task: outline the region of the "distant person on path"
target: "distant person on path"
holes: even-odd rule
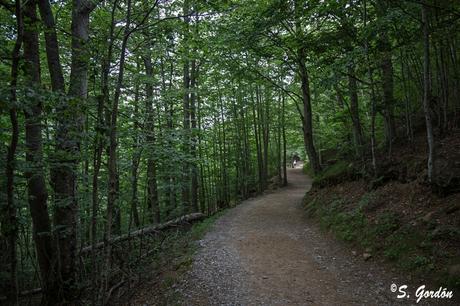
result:
[[[291,160],[292,160],[291,164],[293,169],[294,168],[295,168],[297,164],[297,163],[300,159],[297,153],[294,153],[292,156]]]

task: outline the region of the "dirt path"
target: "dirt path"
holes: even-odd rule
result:
[[[288,172],[289,186],[267,195],[248,200],[230,211],[216,222],[212,230],[199,242],[201,247],[195,257],[193,268],[182,283],[175,289],[182,297],[181,304],[188,305],[386,305],[397,304],[396,294],[390,291],[391,283],[405,284],[384,271],[382,266],[372,260],[364,261],[360,255],[353,256],[351,251],[327,235],[319,231],[306,216],[301,204],[304,194],[310,187],[310,181],[298,167]],[[416,304],[414,299],[406,299],[403,305]]]

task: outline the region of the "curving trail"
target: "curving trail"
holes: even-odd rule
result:
[[[301,168],[288,171],[289,186],[266,195],[248,200],[231,210],[216,222],[213,228],[200,242],[200,248],[195,257],[192,269],[176,290],[182,297],[181,304],[186,305],[370,305],[415,304],[415,300],[409,299],[401,303],[389,289],[392,283],[404,284],[404,282],[386,272],[382,266],[372,260],[365,262],[361,256],[353,256],[351,251],[326,234],[319,231],[312,221],[307,219],[301,203],[304,195],[311,185],[310,179],[302,174]]]

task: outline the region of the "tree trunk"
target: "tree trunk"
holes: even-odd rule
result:
[[[59,292],[61,300],[71,302],[75,300],[77,295],[77,289],[75,275],[75,265],[77,241],[76,231],[78,210],[76,187],[80,148],[84,118],[82,109],[87,96],[88,70],[88,51],[86,46],[88,38],[89,24],[89,15],[92,9],[84,0],[73,0],[72,5],[72,21],[71,28],[72,38],[71,47],[72,51],[71,60],[71,69],[68,95],[67,99],[61,99],[57,109],[58,119],[56,133],[56,163],[52,169],[52,183],[54,190],[56,207],[54,215],[55,233],[59,259],[59,268],[60,284],[62,288]]]
[[[108,103],[109,98],[108,81],[110,69],[110,63],[112,58],[113,42],[113,36],[115,25],[115,13],[117,0],[116,0],[111,9],[111,20],[108,40],[109,46],[105,57],[101,66],[102,73],[101,80],[101,95],[98,97],[96,125],[96,133],[94,141],[93,166],[92,183],[92,197],[91,230],[91,244],[95,245],[97,241],[97,223],[99,204],[99,174],[102,164],[102,156],[104,147],[106,142],[107,130],[106,125],[108,125],[110,121],[104,119],[105,115],[104,108]],[[96,286],[96,281],[99,274],[99,269],[96,263],[96,255],[93,248],[91,259],[92,270],[91,277],[92,297],[91,301],[93,306],[97,303],[99,290]]]
[[[28,164],[26,174],[28,189],[28,199],[33,226],[33,232],[41,278],[43,281],[43,289],[42,304],[55,304],[58,300],[59,292],[56,287],[55,260],[55,256],[52,237],[51,225],[48,211],[47,202],[48,195],[47,191],[43,166],[42,138],[42,127],[41,123],[42,107],[41,101],[37,98],[39,94],[31,94],[25,108],[25,125],[26,160]],[[25,72],[29,89],[33,91],[38,91],[40,84],[40,73],[39,42],[36,24],[37,17],[36,12],[36,1],[28,1],[24,7],[24,50]]]
[[[65,90],[65,86],[63,73],[59,55],[59,45],[57,37],[55,21],[49,0],[39,0],[38,3],[40,13],[45,29],[44,33],[45,35],[45,39],[46,53],[49,71],[51,79],[51,83],[53,91],[58,93],[63,94]]]
[[[270,129],[269,124],[270,118],[269,97],[267,88],[265,88],[266,93],[265,96],[265,101],[262,101],[261,102],[262,125],[263,137],[263,185],[264,191],[267,187],[267,184],[269,172],[268,166],[269,142],[269,135]],[[262,96],[261,99],[262,100]]]
[[[146,70],[146,75],[149,80],[146,84],[146,101],[147,119],[146,123],[147,133],[146,139],[148,147],[147,172],[147,206],[149,210],[150,222],[155,223],[160,222],[160,214],[158,194],[156,168],[156,159],[154,155],[155,145],[155,119],[153,105],[153,88],[152,84],[153,72],[153,68],[150,53],[144,59],[144,63]]]
[[[428,182],[432,184],[435,179],[434,175],[435,171],[435,147],[433,131],[431,109],[431,84],[430,61],[430,35],[428,15],[428,8],[426,5],[422,5],[423,38],[424,56],[423,66],[424,74],[424,88],[423,103],[427,134],[428,152],[427,170],[428,172]]]
[[[370,96],[371,102],[371,149],[372,165],[374,174],[376,176],[377,172],[376,153],[375,155],[376,147],[375,127],[376,115],[376,96],[374,87],[373,72],[372,74],[371,64],[369,56],[369,47],[368,42],[369,41],[365,40],[364,44],[366,60],[368,76],[370,81],[371,91],[371,98]],[[367,7],[366,0],[364,0],[364,26],[367,27]]]
[[[118,204],[119,190],[118,162],[117,153],[117,132],[118,110],[119,102],[121,94],[121,90],[123,83],[127,43],[130,35],[131,13],[131,0],[127,1],[126,21],[121,48],[118,75],[112,106],[110,122],[109,149],[108,167],[109,173],[109,178],[107,210],[107,219],[105,243],[107,244],[106,259],[106,272],[108,276],[111,263],[111,243],[110,243],[112,234],[118,234],[121,232],[120,225],[120,213]]]
[[[311,99],[309,83],[309,79],[305,63],[304,61],[305,57],[305,49],[300,47],[297,60],[298,64],[299,73],[301,80],[301,84],[303,107],[303,135],[305,147],[309,160],[312,169],[315,174],[319,173],[321,171],[321,167],[317,153],[314,144],[313,137],[312,116]]]
[[[256,108],[256,101],[255,101],[253,96],[253,92],[251,90],[251,101],[253,120],[253,124],[255,140],[257,157],[258,173],[258,192],[260,193],[262,190],[262,182],[263,180],[262,175],[262,171],[263,165],[262,160],[261,145],[259,139],[259,131],[257,123]]]
[[[191,134],[191,145],[190,149],[192,162],[191,165],[191,212],[199,212],[198,201],[198,177],[197,154],[197,148],[196,148],[198,140],[197,130],[196,109],[197,87],[198,69],[196,63],[196,59],[193,59],[191,66],[191,83],[190,83],[192,91],[190,95],[190,108]]]
[[[183,76],[183,132],[183,163],[181,188],[183,211],[185,212],[191,210],[190,201],[190,164],[188,160],[190,152],[190,67],[188,47],[189,39],[189,27],[190,17],[188,16],[190,8],[190,4],[188,0],[185,0],[183,5],[184,25],[184,41]]]
[[[140,224],[138,208],[139,204],[138,193],[138,173],[139,165],[141,157],[141,153],[139,131],[139,86],[137,83],[135,87],[134,108],[134,112],[133,135],[133,149],[131,177],[132,180],[131,185],[131,212],[130,225],[132,220],[134,223],[135,227],[139,227]]]
[[[353,135],[355,146],[356,151],[356,155],[362,157],[363,153],[363,137],[360,116],[359,117],[358,95],[357,82],[355,76],[355,70],[353,66],[348,66],[348,82],[350,98],[350,110],[353,127]]]
[[[412,120],[412,111],[408,94],[408,90],[406,72],[405,74],[406,67],[404,64],[404,59],[402,50],[400,55],[401,65],[401,75],[404,94],[405,110],[406,131],[406,135],[408,140],[412,145],[413,141],[413,137]]]
[[[277,126],[277,169],[278,181],[278,185],[281,186],[283,185],[282,180],[282,139],[281,141],[282,135],[282,114],[283,110],[282,105],[282,95],[280,92],[278,95],[278,105]]]
[[[0,287],[7,295],[7,299],[9,303],[16,305],[18,298],[17,265],[17,238],[18,234],[17,211],[14,195],[14,183],[16,163],[15,157],[19,136],[19,127],[17,115],[17,83],[19,66],[20,52],[23,36],[23,27],[21,1],[15,0],[16,32],[16,39],[12,54],[11,78],[10,87],[10,108],[9,113],[11,124],[11,136],[10,143],[7,149],[7,154],[5,174],[7,182],[6,186],[7,194],[7,200],[5,205],[0,205],[1,234],[6,238],[5,245],[1,244],[5,251],[5,257],[2,266],[5,265],[5,270],[8,278]]]
[[[394,115],[394,96],[393,69],[391,49],[391,44],[387,32],[389,30],[385,26],[382,30],[378,42],[379,50],[381,51],[380,58],[380,67],[382,74],[383,109],[386,142],[389,154],[391,157],[393,141],[396,137],[396,131]],[[376,2],[377,10],[377,14],[381,20],[386,18],[388,9],[386,1],[380,0]]]
[[[287,148],[286,137],[285,118],[285,97],[283,93],[282,98],[282,127],[283,147],[283,186],[287,186],[288,182],[287,177],[287,153],[286,146]]]

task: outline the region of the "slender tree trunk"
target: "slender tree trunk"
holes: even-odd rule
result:
[[[198,142],[198,157],[200,162],[199,167],[200,174],[199,175],[199,204],[201,213],[206,213],[207,209],[209,206],[209,197],[207,191],[207,187],[205,175],[205,168],[203,167],[203,163],[206,163],[206,157],[203,152],[202,137],[202,121],[201,104],[201,100],[200,95],[196,92],[197,108],[196,112],[197,114],[197,126],[198,138],[197,136]]]
[[[99,269],[96,263],[96,250],[94,246],[97,242],[97,223],[99,204],[99,175],[102,164],[102,156],[104,148],[106,144],[107,128],[110,120],[104,120],[105,115],[104,107],[108,105],[109,96],[108,83],[113,46],[113,36],[115,25],[115,14],[117,1],[116,0],[111,9],[111,21],[108,40],[109,44],[108,51],[104,58],[101,66],[102,70],[101,83],[101,94],[98,98],[97,111],[97,118],[96,135],[94,141],[93,166],[92,183],[92,197],[91,230],[91,243],[93,247],[91,251],[91,261],[92,269],[91,278],[92,296],[91,301],[93,306],[97,304],[99,290],[96,285],[96,281],[99,274]]]
[[[376,114],[376,96],[374,87],[373,72],[372,74],[371,64],[369,56],[369,47],[368,42],[369,41],[365,40],[364,44],[367,68],[371,89],[371,98],[370,96],[371,102],[371,150],[372,164],[374,175],[377,175],[377,166],[375,150],[376,146],[375,128]],[[367,5],[366,0],[364,0],[364,26],[367,27]]]
[[[258,171],[258,191],[259,193],[263,190],[262,185],[262,170],[263,166],[262,159],[261,147],[259,139],[259,131],[257,123],[256,108],[256,101],[255,101],[253,96],[253,92],[251,90],[252,106],[253,124],[255,140],[257,157]]]
[[[440,100],[439,107],[439,134],[442,139],[447,132],[449,128],[448,112],[449,102],[449,86],[448,69],[446,61],[446,53],[447,47],[445,43],[445,34],[441,32],[441,36],[437,38],[433,44],[434,49],[436,54],[436,62],[438,81],[438,87]],[[435,16],[436,26],[441,29],[445,22],[440,15],[440,9],[435,7]],[[438,1],[435,1],[435,4],[438,4]]]
[[[112,233],[116,235],[120,233],[120,214],[118,205],[119,189],[118,165],[117,150],[117,132],[118,110],[119,102],[121,94],[121,89],[123,84],[127,43],[130,35],[131,15],[131,0],[128,0],[127,4],[126,19],[126,23],[121,47],[118,75],[112,106],[110,126],[109,145],[109,156],[108,165],[109,175],[107,211],[107,216],[106,235],[105,242],[107,246],[106,253],[106,270],[107,276],[106,283],[110,274],[111,260],[111,239]]]
[[[45,28],[44,32],[45,36],[45,41],[46,53],[49,71],[51,79],[51,83],[53,91],[64,95],[65,87],[64,78],[61,64],[59,54],[59,45],[57,37],[56,28],[54,17],[51,6],[49,0],[39,0],[38,3],[40,14],[42,20]]]
[[[384,27],[380,34],[378,44],[381,51],[380,60],[380,67],[382,74],[383,109],[386,141],[389,155],[391,156],[393,142],[396,137],[396,131],[394,115],[394,94],[393,71],[393,67],[391,49],[391,44],[387,33],[388,29]],[[386,18],[388,11],[388,4],[382,0],[376,1],[377,13],[380,19]]]
[[[174,171],[168,171],[167,181],[166,186],[166,192],[167,196],[165,198],[165,215],[169,216],[171,209],[176,206],[175,178]],[[174,113],[174,105],[172,101],[167,100],[163,103],[165,104],[166,120],[166,130],[168,134],[167,143],[167,148],[170,150],[173,150],[172,135],[174,127],[173,123]],[[169,82],[169,87],[166,86],[166,74],[164,64],[164,60],[165,59],[161,58],[160,66],[161,70],[162,90],[164,93],[168,89],[170,90],[172,86],[172,82],[170,78]],[[173,68],[173,64],[171,60],[170,71],[171,73],[170,77],[172,79]]]
[[[406,133],[407,138],[412,145],[413,142],[412,118],[412,112],[409,99],[408,92],[407,79],[405,71],[406,69],[404,62],[403,52],[401,51],[400,57],[401,59],[401,75],[403,87],[404,94],[405,110],[406,132]]]
[[[360,116],[359,117],[358,95],[357,82],[355,76],[355,70],[353,66],[348,66],[348,82],[350,97],[350,110],[353,127],[353,135],[355,146],[356,151],[356,155],[362,157],[363,153],[362,148],[363,150],[363,137]]]
[[[228,171],[227,158],[228,152],[226,147],[227,139],[226,134],[226,129],[224,117],[224,104],[221,92],[219,92],[220,115],[219,120],[220,120],[219,129],[219,138],[218,136],[220,159],[221,164],[220,167],[220,172],[222,191],[223,208],[229,207],[229,202],[228,179]]]
[[[430,34],[428,14],[428,9],[427,5],[422,5],[423,38],[424,56],[423,66],[424,74],[424,88],[423,103],[426,126],[427,135],[428,151],[428,159],[427,163],[428,179],[429,183],[433,184],[435,180],[434,174],[435,172],[435,147],[433,129],[432,123],[431,106],[431,83],[430,60]]]
[[[191,164],[191,212],[199,212],[198,201],[198,178],[197,155],[197,148],[196,148],[198,140],[197,130],[196,109],[197,87],[198,70],[195,58],[194,60],[193,58],[191,66],[191,83],[190,83],[192,91],[190,95],[190,108],[191,134],[191,144],[190,148],[192,161]]]
[[[270,119],[269,96],[266,92],[265,96],[265,101],[262,102],[262,107],[265,106],[262,109],[261,113],[263,114],[262,118],[263,136],[263,152],[264,156],[263,160],[264,164],[263,169],[264,169],[263,174],[264,189],[268,188],[267,187],[267,184],[269,172],[268,166],[269,142],[269,136],[270,128],[269,123]],[[265,91],[268,92],[268,89]]]
[[[458,114],[460,113],[460,74],[458,64],[456,47],[455,46],[455,40],[450,38],[449,43],[450,58],[452,65],[452,67],[454,71],[454,101],[457,101],[457,103],[453,105],[453,112],[454,118],[452,127],[457,127],[459,118]]]
[[[286,146],[287,148],[286,135],[285,116],[285,110],[286,112],[285,103],[285,97],[283,93],[282,96],[282,122],[283,152],[283,186],[287,186],[288,182],[287,177],[287,153]]]
[[[244,160],[243,171],[244,175],[243,179],[244,183],[244,198],[247,198],[249,195],[249,189],[251,185],[252,172],[252,168],[251,163],[252,165],[251,157],[249,139],[249,133],[247,125],[247,120],[248,116],[246,112],[246,108],[241,107],[240,109],[242,121],[243,132]]]
[[[10,108],[9,113],[11,124],[11,137],[7,152],[6,168],[5,173],[7,182],[6,186],[7,194],[7,200],[5,205],[0,205],[1,219],[1,231],[6,239],[4,264],[6,265],[6,271],[8,279],[2,289],[6,292],[8,302],[13,305],[17,305],[18,297],[17,266],[17,238],[18,234],[17,211],[14,195],[14,183],[16,163],[15,156],[18,143],[19,133],[19,127],[17,115],[17,83],[19,66],[20,52],[23,36],[23,27],[21,1],[15,0],[16,32],[16,39],[12,54],[11,78],[10,87]]]
[[[134,109],[133,138],[133,150],[131,176],[132,181],[131,184],[132,191],[131,192],[131,218],[130,218],[136,227],[140,227],[140,222],[138,208],[139,204],[138,191],[138,171],[141,155],[139,131],[139,86],[140,85],[136,84],[135,89],[134,105]]]
[[[383,80],[382,84],[383,88],[384,121],[385,125],[386,137],[389,155],[393,154],[392,153],[392,146],[394,139],[396,136],[396,132],[393,107],[394,103],[393,90],[393,67],[391,57],[391,51],[389,51],[390,47],[388,42],[386,41],[382,44],[386,47],[382,47],[384,51],[382,55],[381,66]]]
[[[278,105],[277,136],[277,168],[278,182],[279,186],[283,186],[282,179],[282,139],[281,141],[282,135],[282,114],[283,110],[282,105],[282,95],[280,92],[278,95]]]
[[[144,62],[146,70],[146,76],[150,79],[146,84],[146,100],[147,120],[146,124],[147,132],[146,140],[148,145],[147,174],[147,189],[148,193],[147,202],[147,206],[149,210],[150,222],[155,223],[160,222],[160,213],[158,193],[157,182],[157,168],[155,155],[155,118],[153,104],[153,87],[152,83],[153,73],[153,67],[150,53],[144,58]]]
[[[336,100],[340,111],[343,111],[345,108],[345,103],[343,95],[339,87],[339,80],[334,84],[334,88],[336,95]],[[352,137],[349,130],[350,130],[349,123],[345,118],[342,118],[341,122],[344,130],[347,143],[352,144]],[[348,106],[347,104],[347,108],[349,108]]]
[[[170,196],[169,197],[170,207],[166,209],[177,208],[177,196],[176,189],[177,179],[173,172],[169,177],[168,192]],[[174,105],[174,101],[168,100],[169,104],[168,119],[168,128],[171,135],[174,133],[174,114],[175,110]],[[168,87],[171,92],[172,89],[174,74],[173,72],[174,68],[173,62],[171,59],[170,68],[169,79],[169,83]],[[171,137],[169,137],[168,142],[168,147],[172,149],[174,148],[173,142]]]
[[[190,65],[188,48],[189,38],[189,27],[190,17],[188,16],[190,8],[190,4],[188,0],[185,0],[183,5],[184,23],[184,42],[183,87],[184,91],[183,98],[183,153],[184,155],[183,160],[182,179],[181,186],[183,211],[191,211],[190,198],[190,164],[188,160],[190,153]]]

